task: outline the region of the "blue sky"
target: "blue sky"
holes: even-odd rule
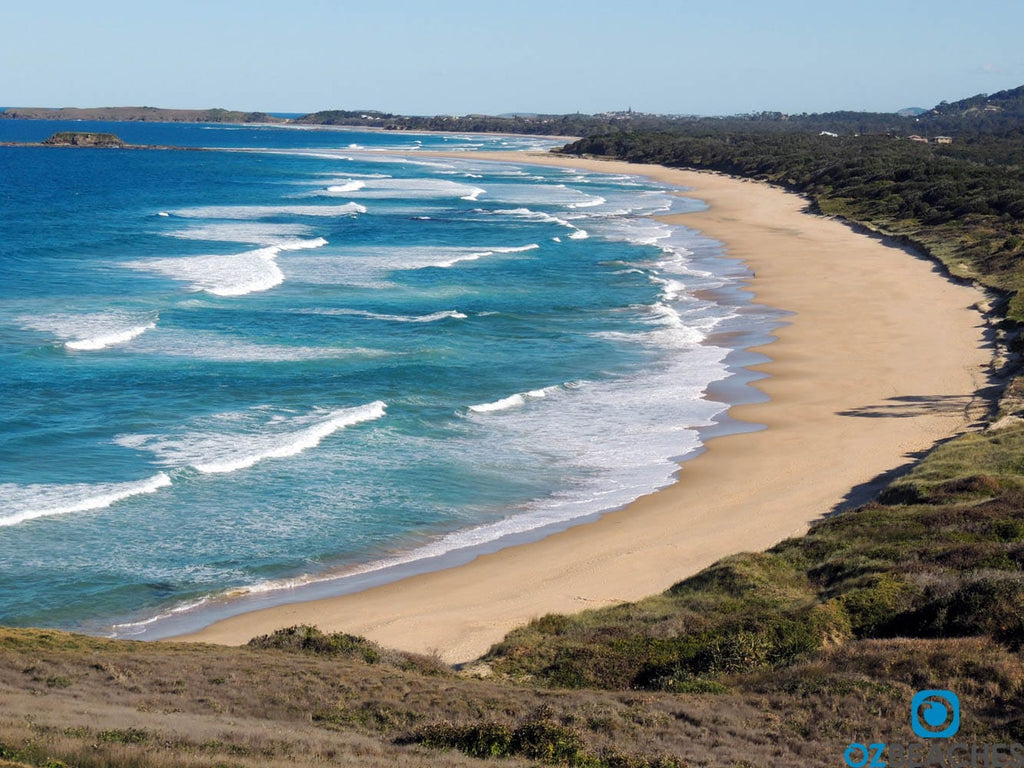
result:
[[[0,106],[99,106],[136,105],[302,112],[334,108],[372,108],[408,114],[599,111],[628,108],[662,113],[729,114],[773,109],[792,113],[846,109],[890,111],[1024,85],[1024,3],[1019,0],[863,0],[839,2],[721,0],[453,1],[295,0],[291,2],[214,0],[68,2],[49,0],[45,3],[5,3],[0,15]]]

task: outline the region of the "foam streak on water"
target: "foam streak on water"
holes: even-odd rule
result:
[[[16,525],[32,519],[103,509],[136,495],[153,493],[172,484],[170,477],[163,472],[144,480],[120,483],[30,485],[0,484],[0,527]]]
[[[181,209],[171,212],[174,216],[185,218],[228,219],[258,219],[276,216],[327,217],[343,217],[367,212],[367,208],[361,204],[350,202],[340,205],[297,205],[291,204],[258,206],[254,205],[222,206],[206,206]]]
[[[93,351],[124,344],[155,328],[158,318],[156,314],[111,311],[94,314],[57,314],[34,317],[29,316],[18,318],[23,327],[51,333],[63,341],[64,347],[69,350],[82,351]]]
[[[469,411],[475,413],[486,413],[504,410],[524,405],[531,399],[540,399],[560,390],[560,385],[510,395],[493,402],[467,406]]]
[[[302,250],[322,247],[328,243],[324,238],[287,242],[272,246],[230,255],[208,255],[179,258],[167,258],[132,261],[127,266],[140,270],[159,273],[175,279],[190,282],[194,291],[203,291],[217,296],[232,297],[270,290],[284,282],[284,275],[276,263],[277,257],[284,251]]]
[[[351,316],[362,317],[370,319],[404,323],[429,323],[447,319],[466,319],[468,316],[456,310],[444,310],[424,315],[412,316],[403,315],[385,314],[365,310],[337,308],[335,309],[323,309],[299,310],[304,313],[318,314],[330,316]]]
[[[292,457],[317,446],[330,435],[349,426],[382,418],[387,411],[384,402],[376,401],[363,406],[331,411],[316,408],[311,413],[296,415],[283,415],[266,408],[258,408],[243,412],[221,413],[198,421],[185,431],[174,435],[125,435],[116,439],[121,446],[150,451],[161,465],[171,467],[190,467],[204,474],[230,473],[249,468],[267,459]]]

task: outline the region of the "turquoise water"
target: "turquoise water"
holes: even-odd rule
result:
[[[704,396],[709,385],[733,376],[744,345],[770,328],[771,313],[748,304],[739,287],[747,272],[710,241],[649,216],[704,207],[648,180],[502,162],[416,156],[426,150],[543,148],[552,142],[530,138],[392,134],[234,126],[0,122],[0,140],[38,140],[59,129],[113,131],[129,142],[217,148],[207,152],[0,148],[0,501],[0,624],[46,626],[131,636],[153,636],[245,606],[245,595],[284,600],[343,586],[345,574],[386,574],[392,565],[414,570],[614,509],[671,481],[677,460],[700,451],[702,433],[723,418],[726,403]]]

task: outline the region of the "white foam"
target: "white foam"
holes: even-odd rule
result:
[[[671,237],[673,233],[673,226],[646,218],[614,218],[590,225],[592,229],[597,228],[598,232],[604,239],[648,246],[660,246],[661,242]]]
[[[233,223],[220,222],[190,227],[173,231],[161,233],[166,236],[182,239],[218,242],[230,242],[269,245],[281,243],[284,238],[307,236],[313,232],[308,225],[259,222]]]
[[[334,217],[349,216],[366,212],[366,207],[356,202],[349,202],[341,205],[290,205],[262,206],[253,205],[247,206],[199,206],[176,210],[171,213],[175,216],[185,218],[224,219],[234,220],[257,219],[283,215],[290,215],[324,217]]]
[[[594,332],[593,337],[625,342],[634,344],[638,342],[646,346],[668,349],[691,349],[705,341],[712,332],[723,320],[733,317],[733,313],[720,313],[703,316],[695,313],[684,318],[678,309],[672,303],[658,302],[653,305],[631,308],[641,314],[641,319],[650,326],[654,326],[654,330],[631,332],[610,331]]]
[[[353,192],[362,189],[366,186],[366,182],[361,180],[352,180],[339,185],[332,185],[326,188],[328,192],[337,193]]]
[[[334,309],[299,310],[304,314],[315,314],[333,316],[356,316],[395,322],[410,323],[428,323],[446,319],[466,319],[468,316],[456,310],[446,310],[424,315],[399,315],[376,313],[371,311],[341,308]]]
[[[521,394],[517,393],[510,396],[492,402],[468,406],[469,410],[476,413],[484,413],[504,410],[525,404],[525,397]]]
[[[430,265],[441,268],[450,268],[463,261],[474,261],[483,257],[492,256],[498,254],[506,254],[519,253],[539,249],[540,245],[535,243],[524,246],[508,248],[497,248],[480,251],[467,252],[447,260]]]
[[[360,248],[347,249],[341,257],[307,256],[290,258],[286,266],[288,279],[315,285],[348,285],[380,289],[394,286],[387,278],[394,273],[432,268],[450,268],[462,262],[475,261],[485,257],[510,257],[537,249],[539,244],[531,243],[523,246],[505,247],[391,246],[368,249]]]
[[[475,413],[488,413],[506,410],[524,405],[531,399],[541,399],[564,389],[562,384],[515,394],[495,401],[476,405],[468,405],[468,411]],[[577,382],[572,386],[578,386]]]
[[[386,412],[386,403],[375,401],[366,405],[336,410],[317,408],[306,414],[294,415],[290,412],[276,412],[264,406],[241,412],[228,412],[197,420],[183,433],[168,435],[122,435],[115,440],[120,445],[153,453],[160,464],[170,467],[190,467],[204,474],[228,473],[251,467],[267,459],[291,457],[317,446],[328,436],[349,426],[382,418]]]
[[[200,608],[212,600],[212,596],[205,596],[195,600],[181,603],[164,612],[143,620],[112,625],[110,639],[136,636],[144,633],[146,627],[157,623],[174,616]]]
[[[607,200],[600,196],[594,196],[589,200],[569,204],[569,208],[586,208],[598,206],[605,204]]]
[[[509,216],[544,223],[553,223],[565,227],[570,230],[569,239],[586,239],[590,236],[587,231],[574,224],[569,220],[552,214],[527,208],[518,208],[514,209],[499,209],[492,211],[486,211],[482,209],[478,209],[480,213]]]
[[[145,325],[131,328],[125,330],[78,341],[70,341],[65,343],[66,348],[76,350],[97,350],[125,343],[156,327],[156,323],[152,322]]]
[[[171,478],[162,472],[144,480],[118,483],[84,484],[39,484],[21,485],[9,483],[0,484],[0,526],[11,526],[36,518],[102,509],[135,495],[148,494],[171,485]]]
[[[392,178],[391,174],[375,173],[364,173],[348,172],[340,179],[336,173],[325,173],[313,174],[316,176],[333,179],[332,184],[342,184],[347,183],[354,179],[383,179]],[[293,183],[304,184],[309,183],[304,181],[291,182]]]
[[[155,328],[158,320],[156,313],[110,311],[90,314],[57,314],[38,316],[25,316],[18,319],[23,327],[48,332],[63,340],[66,349],[80,351],[94,351],[126,343]]]
[[[444,179],[422,178],[375,178],[366,180],[363,186],[356,188],[352,185],[344,184],[336,188],[332,185],[320,191],[319,195],[330,196],[341,194],[362,199],[387,199],[392,198],[411,199],[458,198],[469,200],[475,200],[487,191],[479,187]]]
[[[318,248],[328,243],[324,238],[289,242],[236,254],[151,259],[129,262],[125,266],[141,270],[159,273],[175,279],[190,282],[193,290],[225,297],[235,297],[271,289],[284,281],[284,275],[275,261],[281,252]]]
[[[168,330],[146,337],[131,347],[131,351],[142,354],[160,355],[218,362],[294,362],[362,357],[371,358],[388,356],[393,353],[382,350],[361,347],[309,346],[295,346],[254,343],[236,336],[208,331],[190,331]]]
[[[579,209],[600,206],[607,202],[605,198],[580,191],[561,184],[554,185],[541,183],[527,184],[499,183],[487,185],[488,199],[508,203],[545,206],[546,205],[561,206],[571,209]]]

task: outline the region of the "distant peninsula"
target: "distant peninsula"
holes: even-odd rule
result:
[[[164,109],[144,106],[140,107],[63,108],[8,108],[0,113],[0,119],[29,119],[120,122],[171,122],[194,123],[284,123],[291,122],[286,118],[278,117],[262,112],[246,112],[229,110],[218,108],[203,110],[187,109]]]

